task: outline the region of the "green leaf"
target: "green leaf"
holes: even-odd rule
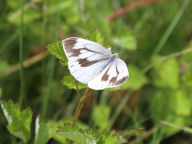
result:
[[[75,143],[82,144],[96,144],[96,142],[92,136],[88,134],[84,133],[76,132],[58,132],[58,134],[62,136],[75,142]]]
[[[158,123],[162,120],[168,121],[172,123],[176,124],[180,126],[185,126],[191,124],[191,117],[190,112],[191,114],[191,109],[189,98],[188,100],[189,102],[185,102],[187,101],[186,97],[186,94],[182,93],[185,91],[176,91],[172,89],[162,89],[158,91],[157,91],[155,95],[153,95],[152,100],[150,103],[150,109],[152,117],[152,118],[156,124],[160,124]],[[163,130],[165,135],[168,136],[169,136],[176,133],[179,129],[174,128],[165,126]],[[182,96],[184,96],[185,97],[184,99],[186,100],[181,100],[183,99]],[[186,106],[182,106],[185,104],[186,104]]]
[[[95,31],[91,33],[88,37],[89,40],[96,42],[106,47],[106,48],[110,48],[110,45],[105,42],[103,37],[100,31],[96,30]]]
[[[97,144],[121,144],[126,143],[126,140],[121,136],[117,134],[114,133],[116,132],[109,130],[105,130],[103,131],[102,131],[96,135],[97,140]]]
[[[63,127],[63,121],[49,121],[47,122],[49,129],[50,137],[58,141],[63,144],[66,144],[66,138],[61,136],[62,135],[58,135],[57,132],[60,127]]]
[[[50,130],[47,123],[38,116],[36,119],[35,126],[35,144],[46,144],[51,137],[49,130],[50,132]]]
[[[129,73],[129,75],[130,73],[129,78],[126,83],[119,87],[117,87],[110,90],[125,89],[130,88],[134,90],[137,90],[143,87],[148,81],[147,77],[144,75],[143,75],[142,71],[135,66],[131,65],[128,66]]]
[[[85,84],[83,84],[75,80],[72,75],[67,75],[69,76],[64,76],[64,78],[62,80],[63,85],[64,85],[71,89],[75,89],[76,90],[77,89],[76,86],[75,82],[77,82],[78,86],[78,89],[82,89],[87,87],[87,85]]]
[[[153,96],[150,103],[150,109],[152,117],[154,121],[154,122],[159,123],[160,120],[165,120],[167,118],[167,114],[168,116],[171,112],[169,106],[169,98],[170,92],[166,90],[162,90],[160,91],[160,90],[155,92]]]
[[[172,108],[177,115],[189,116],[191,113],[191,102],[190,98],[186,93],[186,92],[182,90],[177,90],[179,91],[175,91],[175,95],[172,95],[171,98],[171,102],[170,100],[171,106]]]
[[[156,74],[157,72],[159,76],[154,76],[155,78],[155,84],[159,87],[167,87],[175,89],[179,87],[179,66],[177,60],[173,58],[174,59],[170,59],[161,64],[156,66]]]
[[[83,124],[79,122],[76,123],[77,126],[74,126],[68,123],[66,123],[66,121],[70,121],[70,123],[72,119],[68,120],[64,119],[65,123],[64,125],[63,120],[59,121],[43,121],[39,116],[37,120],[36,118],[36,123],[37,127],[39,130],[39,134],[35,134],[38,135],[38,141],[39,139],[38,143],[46,143],[47,140],[51,138],[52,138],[61,143],[65,144],[67,143],[66,138],[61,135],[60,135],[56,133],[60,130],[59,129],[64,127],[65,126],[66,131],[72,131],[76,132],[81,130],[81,132],[88,128],[88,126],[86,126]],[[38,133],[37,130],[36,128],[36,133]],[[35,137],[36,139],[37,141],[37,136]],[[40,125],[37,124],[39,123]],[[80,128],[82,129],[79,129]]]
[[[192,64],[190,65],[183,66],[183,69],[186,69],[184,73],[183,75],[182,73],[181,79],[184,84],[188,86],[192,86]]]
[[[186,117],[182,116],[174,115],[173,114],[169,114],[167,120],[168,118],[168,121],[174,124],[179,126],[180,127],[186,126],[191,124],[192,119],[191,116]],[[178,132],[180,129],[172,127],[167,127],[169,126],[165,127],[164,132],[166,136],[169,136],[174,134]]]
[[[96,141],[93,136],[89,134],[84,131],[83,131],[75,126],[74,126],[70,124],[64,124],[64,126],[59,128],[57,132],[57,135],[60,135],[66,138],[67,139],[69,139],[74,142],[78,144],[96,144]]]
[[[126,140],[121,136],[114,133],[114,131],[108,130],[97,131],[97,132],[93,130],[88,129],[84,130],[81,129],[76,126],[75,126],[71,124],[65,124],[61,127],[59,127],[54,137],[59,135],[68,139],[69,139],[78,144],[121,144],[126,142]]]
[[[23,142],[27,142],[30,138],[31,135],[30,130],[30,126],[32,118],[32,113],[30,109],[31,108],[26,108],[25,110],[21,111],[18,104],[15,104],[11,101],[1,101],[1,106],[3,110],[3,112],[8,122],[8,126],[7,127],[10,133],[19,138],[23,140]]]
[[[135,36],[132,36],[134,35],[130,32],[125,32],[127,33],[123,33],[119,36],[113,39],[114,44],[115,44],[125,49],[130,50],[136,50],[137,48],[137,44]]]
[[[47,47],[50,53],[54,55],[59,59],[60,59],[60,61],[63,65],[67,65],[67,58],[65,54],[63,48],[62,43],[60,40],[59,42],[51,44],[50,43]]]
[[[108,124],[109,124],[110,108],[109,106],[105,105],[101,105],[99,106],[95,106],[93,110],[93,113],[92,118],[95,125],[102,129],[107,128]]]

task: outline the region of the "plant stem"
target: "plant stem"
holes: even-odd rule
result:
[[[171,123],[167,121],[162,121],[164,120],[160,121],[160,124],[162,124],[166,126],[167,126],[180,130],[182,130],[188,133],[192,134],[192,128],[183,126],[181,126]]]
[[[54,71],[55,73],[54,69],[55,65],[55,61],[54,57],[49,57],[49,60],[47,66],[47,70],[48,78],[47,85],[45,91],[44,99],[43,108],[43,115],[46,116],[47,114],[47,110],[48,106],[52,93],[52,82],[54,78]]]
[[[81,99],[80,96],[77,82],[76,80],[75,82],[77,90],[78,102],[74,115],[74,116],[72,124],[75,125],[76,122],[78,118],[81,111],[81,109],[82,109],[86,99],[88,96],[90,89],[88,88],[86,88],[83,96],[82,97]],[[67,143],[70,144],[71,142],[72,141],[68,140]]]
[[[158,62],[162,62],[167,60],[171,58],[173,58],[184,55],[188,53],[191,53],[192,52],[192,48],[188,48],[184,49],[184,50],[179,52],[173,53],[169,55],[161,57],[159,61]],[[157,62],[152,62],[152,63],[145,68],[143,72],[143,74],[144,74],[150,70]]]
[[[41,53],[40,53],[24,61],[23,62],[23,67],[25,68],[30,66],[40,61],[46,57],[47,57],[49,53],[46,51]],[[13,65],[5,71],[5,75],[8,75],[19,70],[20,68],[20,64],[15,64],[17,65]]]
[[[109,128],[111,128],[114,123],[121,112],[125,106],[131,95],[132,91],[129,91],[124,97],[121,101],[119,105],[116,110],[112,116],[109,124]]]
[[[109,20],[113,20],[120,17],[121,16],[130,11],[142,6],[152,3],[163,1],[164,0],[137,0],[139,1],[134,1],[134,2],[122,8],[111,14],[104,19]]]
[[[21,13],[20,26],[20,30],[19,45],[19,54],[20,70],[20,95],[19,100],[20,106],[22,106],[24,99],[25,96],[24,89],[25,91],[24,86],[24,78],[23,63],[23,16],[24,10],[23,8],[24,2],[25,1],[21,0]]]
[[[86,88],[84,94],[81,98],[78,99],[78,103],[76,108],[73,120],[73,124],[72,122],[73,126],[76,122],[78,118],[81,111],[81,109],[82,109],[86,99],[87,98],[90,91],[90,89],[88,88]]]
[[[189,0],[185,0],[180,8],[172,21],[164,34],[158,44],[154,50],[151,58],[155,58],[153,57],[156,56],[160,51],[166,42],[173,31],[181,18],[183,14],[189,3]]]
[[[80,97],[78,85],[77,81],[75,79],[75,83],[77,91],[78,103],[80,101]]]
[[[133,140],[127,143],[129,144],[133,144],[142,143],[142,141],[143,141],[149,137],[154,133],[154,129],[152,129],[144,133],[144,135],[138,140]]]

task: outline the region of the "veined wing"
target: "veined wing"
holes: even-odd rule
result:
[[[65,53],[68,59],[68,67],[72,75],[79,81],[83,83],[87,83],[91,80],[96,76],[96,72],[100,69],[107,63],[111,56],[111,53],[106,48],[99,44],[95,42],[87,40],[81,38],[73,37],[69,37],[71,38],[64,39],[62,42]]]
[[[109,88],[119,86],[126,82],[128,80],[129,74],[128,69],[124,61],[118,58],[116,58],[116,60],[105,68],[101,73],[88,83],[88,87],[89,87],[96,90],[100,90],[105,88]]]

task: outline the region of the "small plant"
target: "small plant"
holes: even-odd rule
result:
[[[29,142],[29,140],[33,140],[35,144],[44,144],[48,142],[51,138],[63,144],[73,142],[79,144],[119,144],[127,142],[123,137],[115,133],[113,130],[107,129],[107,125],[110,111],[109,111],[108,107],[103,106],[101,107],[97,107],[93,113],[93,117],[96,121],[95,122],[100,128],[100,129],[80,128],[76,123],[78,119],[79,115],[87,97],[89,96],[90,89],[87,86],[75,81],[73,77],[69,74],[63,78],[62,81],[64,85],[71,89],[75,89],[78,97],[78,101],[76,109],[74,114],[73,121],[69,123],[64,121],[57,122],[55,121],[44,120],[41,116],[37,116],[35,122],[35,135],[32,139],[31,125],[32,119],[32,112],[30,108],[27,108],[21,111],[18,104],[14,104],[11,100],[7,101],[1,100],[1,107],[8,122],[8,126],[7,127],[9,132],[15,136],[20,139],[25,143]],[[52,44],[48,45],[48,50],[59,59],[61,63],[65,66],[67,65],[67,61],[62,47],[61,42],[57,42],[57,44]],[[101,44],[104,44],[104,41],[100,33],[97,31],[92,34],[89,38],[96,41]],[[79,89],[85,89],[83,96],[80,96]],[[105,115],[99,118],[98,116],[103,110]]]

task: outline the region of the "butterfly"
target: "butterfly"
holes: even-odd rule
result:
[[[74,78],[80,82],[86,84],[88,84],[88,87],[95,90],[101,90],[105,88],[109,88],[113,87],[120,86],[125,83],[128,79],[129,75],[128,69],[125,62],[122,60],[118,58],[118,54],[112,54],[110,50],[105,48],[105,47],[95,42],[88,40],[76,37],[70,37],[63,40],[62,41],[63,48],[66,55],[68,59],[68,68]]]

